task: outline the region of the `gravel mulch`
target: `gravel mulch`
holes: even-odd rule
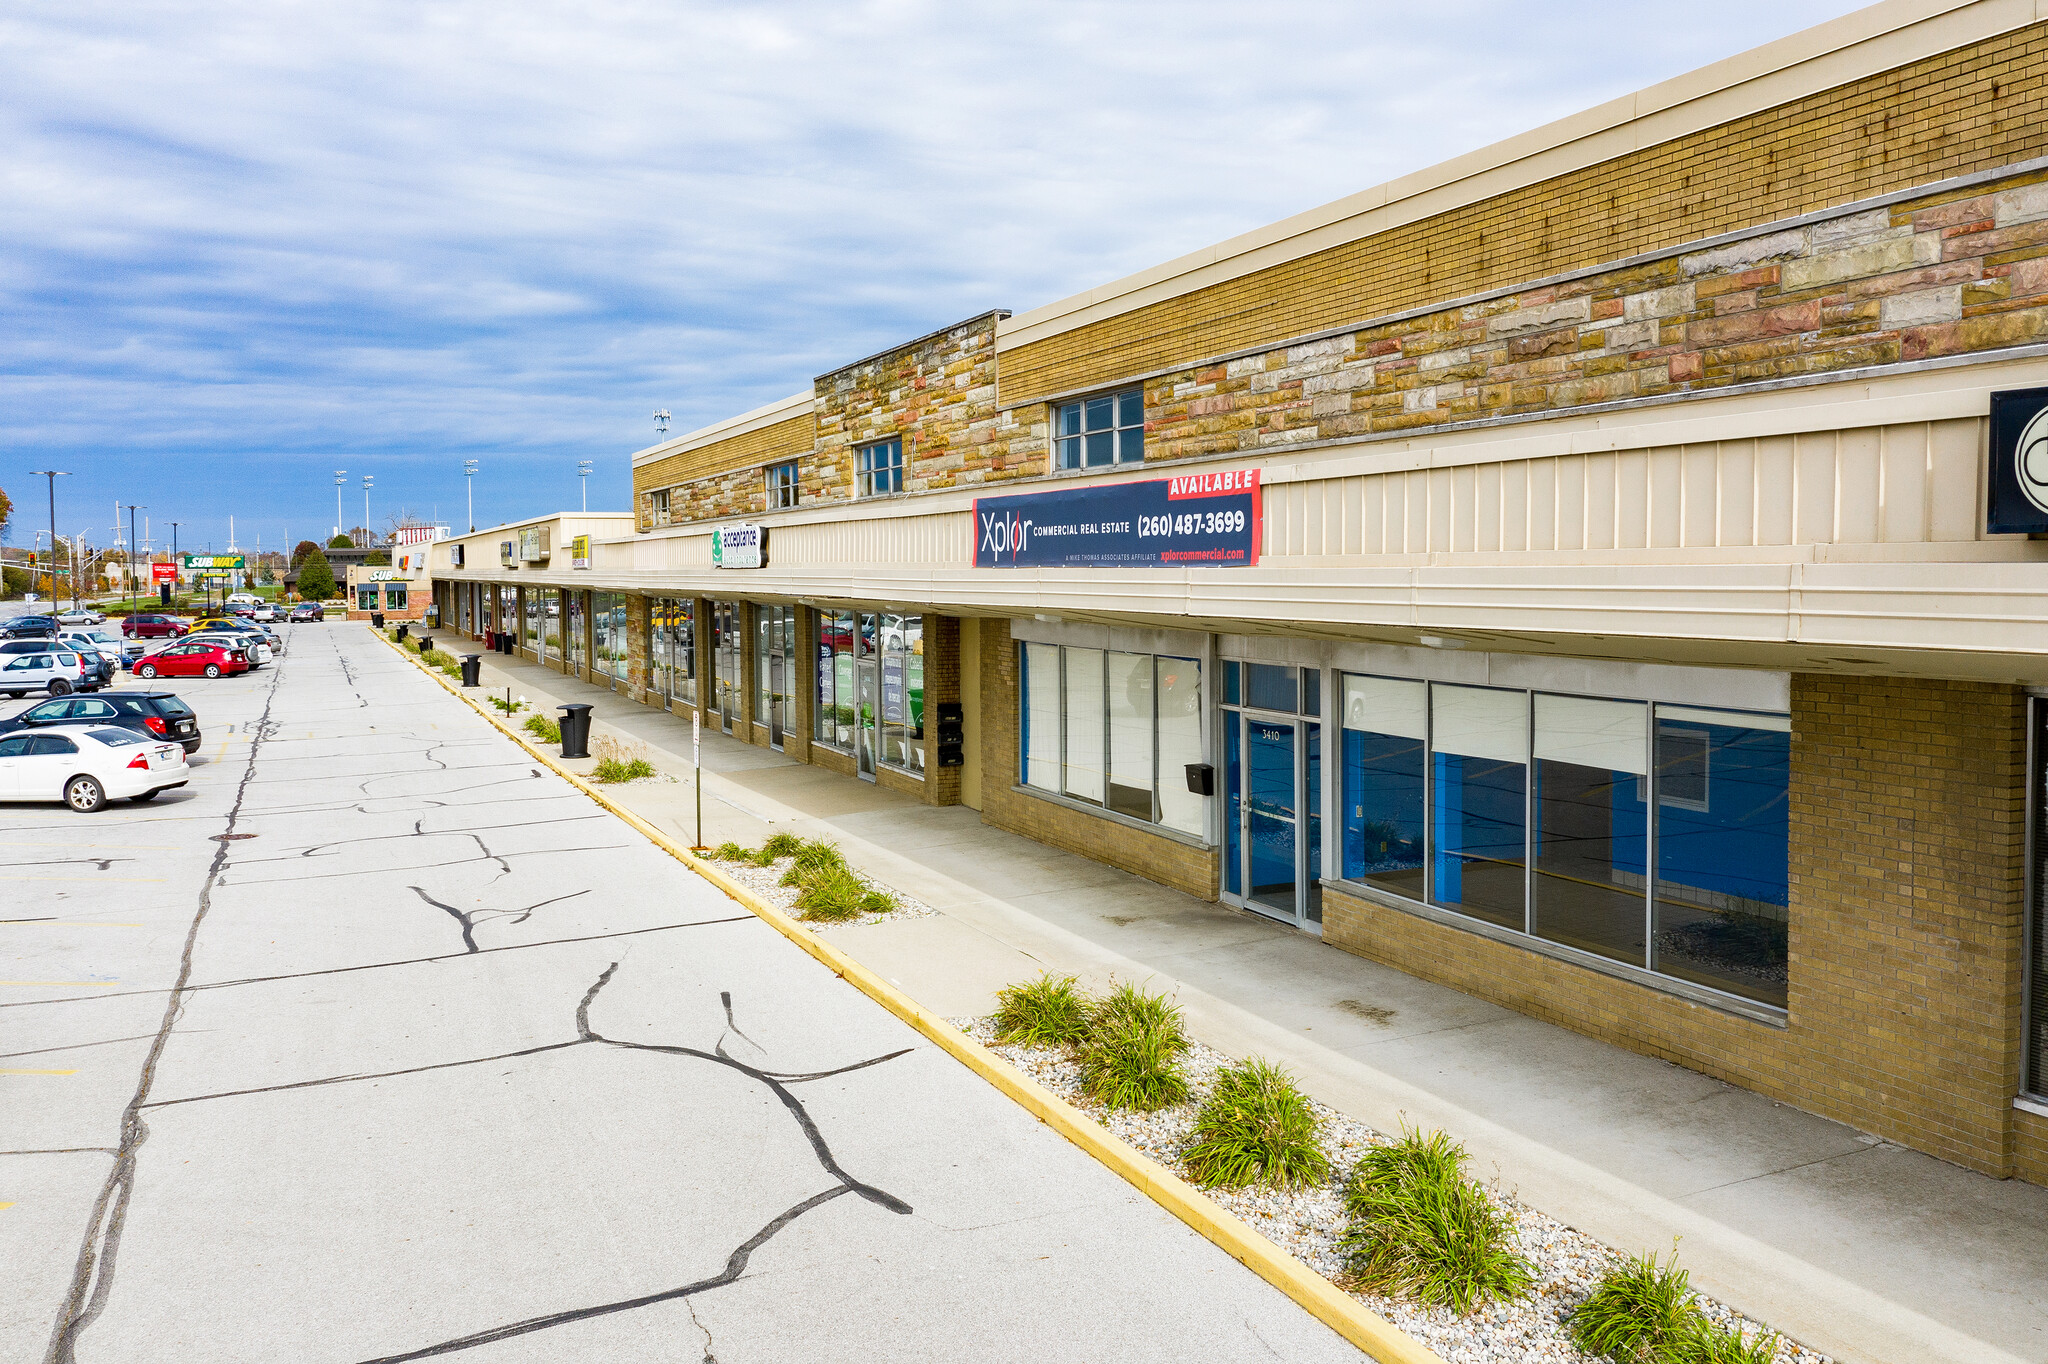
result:
[[[723,872],[746,887],[778,909],[800,919],[802,914],[793,906],[800,889],[779,884],[793,859],[782,859],[765,868],[746,862],[709,859]],[[901,893],[856,869],[852,869],[854,876],[868,886],[896,896],[899,907],[889,912],[863,914],[848,920],[806,923],[813,931],[823,931],[910,918],[930,917],[939,912],[926,903]]]
[[[1354,1293],[1354,1298],[1454,1364],[1602,1364],[1572,1346],[1562,1326],[1565,1317],[1624,1256],[1590,1237],[1520,1203],[1496,1182],[1485,1191],[1514,1221],[1523,1250],[1538,1268],[1534,1291],[1518,1301],[1485,1305],[1466,1317],[1372,1294]],[[1327,1184],[1295,1192],[1213,1189],[1207,1195],[1332,1282],[1341,1281],[1345,1261],[1335,1245],[1346,1224],[1340,1193],[1364,1151],[1389,1140],[1368,1126],[1313,1100],[1334,1174]],[[1106,1111],[1081,1091],[1079,1066],[1064,1049],[997,1044],[992,1019],[948,1020],[1086,1113],[1124,1141],[1178,1173],[1196,1114],[1220,1070],[1232,1058],[1196,1042],[1185,1059],[1191,1094],[1188,1103],[1144,1115]],[[1701,1296],[1698,1300],[1706,1314],[1724,1326],[1739,1325],[1752,1334],[1764,1328],[1726,1306]],[[1780,1345],[1778,1364],[1831,1364],[1830,1357],[1786,1341]]]

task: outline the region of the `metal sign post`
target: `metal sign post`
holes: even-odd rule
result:
[[[693,709],[692,722],[692,753],[695,793],[696,817],[696,831],[694,848],[701,850],[703,846],[702,825],[701,744],[701,712]]]

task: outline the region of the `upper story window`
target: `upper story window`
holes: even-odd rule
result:
[[[664,527],[670,523],[670,493],[668,489],[658,489],[643,494],[643,521],[646,528]]]
[[[1144,457],[1143,388],[1135,387],[1123,391],[1085,398],[1060,405],[1054,412],[1055,462],[1057,468],[1072,469],[1141,462]]]
[[[902,492],[903,488],[903,455],[901,439],[895,439],[859,448],[858,457],[859,495],[863,497],[886,493]]]
[[[797,461],[768,466],[765,472],[766,488],[766,508],[770,511],[795,507],[798,503],[799,487]]]

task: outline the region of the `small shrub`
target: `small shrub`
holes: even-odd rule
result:
[[[808,921],[840,922],[857,918],[863,911],[863,900],[868,892],[868,887],[844,867],[821,870],[805,882],[795,901],[801,919]]]
[[[1179,1010],[1162,996],[1145,994],[1126,984],[1117,988],[1091,1011],[1087,1039],[1080,1052],[1083,1090],[1108,1108],[1149,1112],[1185,1101],[1188,1085],[1179,1061],[1189,1045]]]
[[[869,887],[861,898],[860,906],[862,913],[888,913],[900,908],[900,901],[894,894],[877,888]]]
[[[846,871],[846,863],[835,845],[815,840],[805,840],[791,855],[793,859],[791,867],[784,873],[780,883],[785,886],[801,886],[824,871]]]
[[[502,697],[490,696],[486,698],[489,704],[498,709],[506,715],[514,714],[525,708],[525,703],[521,701],[515,701]]]
[[[722,843],[712,852],[711,857],[716,860],[741,861],[751,861],[753,857],[752,851],[735,842],[729,840]]]
[[[1565,1323],[1572,1343],[1587,1353],[1633,1364],[1637,1361],[1677,1362],[1694,1358],[1689,1352],[1711,1328],[1694,1300],[1686,1272],[1678,1266],[1676,1251],[1662,1264],[1654,1254],[1632,1258],[1607,1272],[1588,1298],[1572,1310]]]
[[[1672,1357],[1684,1364],[1776,1364],[1781,1342],[1776,1334],[1760,1330],[1756,1335],[1747,1337],[1737,1328],[1724,1328],[1708,1320],[1702,1313],[1693,1332]]]
[[[1308,1100],[1285,1070],[1256,1057],[1219,1071],[1213,1091],[1194,1121],[1194,1141],[1184,1156],[1187,1168],[1197,1182],[1209,1187],[1241,1188],[1250,1185],[1287,1189],[1319,1183],[1329,1177],[1329,1161],[1319,1142],[1321,1123]]]
[[[1368,1152],[1355,1169],[1345,1193],[1346,1208],[1353,1220],[1337,1246],[1350,1257],[1350,1286],[1370,1292],[1408,1297],[1464,1315],[1486,1301],[1522,1296],[1534,1281],[1534,1266],[1516,1247],[1512,1222],[1462,1172],[1466,1152],[1440,1131],[1424,1135],[1406,1130],[1398,1141]]]
[[[1086,1039],[1092,1002],[1078,987],[1075,976],[1053,977],[1048,971],[1036,980],[1003,987],[998,993],[994,1020],[998,1042],[1039,1046],[1067,1046],[1079,1044]]]
[[[561,744],[561,736],[558,722],[548,717],[534,714],[527,719],[524,726],[525,730],[547,743]]]
[[[778,860],[794,856],[803,845],[803,840],[795,834],[787,831],[781,831],[770,836],[755,856],[756,864],[765,868]]]
[[[656,776],[656,770],[646,757],[644,747],[636,744],[626,744],[609,735],[598,736],[594,746],[596,762],[591,777],[599,783],[618,783]]]

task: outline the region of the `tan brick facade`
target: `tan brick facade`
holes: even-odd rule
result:
[[[1889,1139],[1994,1175],[2028,1174],[2016,1158],[2012,1100],[2018,1081],[2024,728],[2019,689],[1979,684],[1799,675],[1794,678],[1790,850],[1790,1001],[1785,1027],[1723,1013],[1670,994],[1335,891],[1325,892],[1325,942],[1566,1027],[1742,1085]]]
[[[1033,399],[1230,352],[1644,253],[2039,156],[2048,119],[2048,25],[2036,24],[1439,215],[1062,333],[1003,355],[1003,387],[1010,401]]]

